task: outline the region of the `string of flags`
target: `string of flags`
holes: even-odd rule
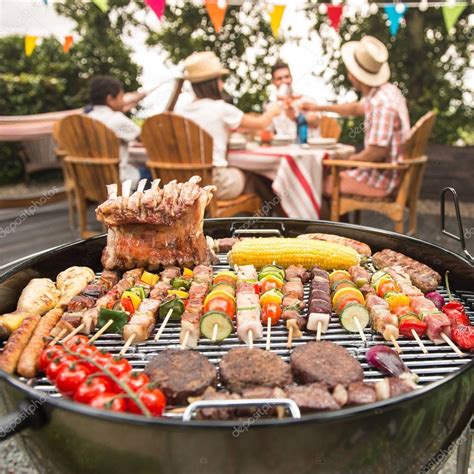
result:
[[[406,4],[402,2],[382,4],[391,36],[396,37],[401,24],[405,21],[405,15],[409,6],[418,6],[421,11],[425,11],[429,7],[434,5],[426,0],[421,0],[420,3],[410,3]],[[216,33],[220,32],[224,23],[227,10],[230,4],[234,5],[233,0],[202,0]],[[448,2],[435,6],[441,6],[444,22],[448,34],[452,34],[454,27],[460,16],[467,7],[469,3],[458,3],[448,0]],[[327,15],[328,23],[334,30],[339,31],[340,25],[344,17],[345,8],[343,4],[320,3],[318,13]],[[267,4],[266,10],[268,14],[273,35],[278,39],[280,32],[280,28],[286,8],[286,3],[279,3],[275,0]],[[165,12],[166,0],[145,0],[145,4],[155,13],[158,19],[162,18]],[[24,45],[26,56],[31,56],[38,44],[39,36],[26,35]],[[74,40],[72,35],[65,35],[62,43],[64,53],[68,53],[73,46]],[[105,14],[109,11],[109,5],[108,0],[91,0],[93,4]],[[370,3],[369,13],[374,14],[378,12],[378,3]],[[42,0],[44,5],[48,5],[48,0]]]

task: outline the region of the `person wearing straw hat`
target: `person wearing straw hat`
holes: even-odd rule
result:
[[[244,172],[237,168],[229,167],[226,156],[228,143],[231,131],[241,127],[250,130],[263,130],[271,124],[273,118],[281,113],[281,106],[276,104],[268,108],[265,113],[260,115],[246,114],[232,104],[226,103],[223,99],[223,77],[230,72],[222,66],[215,52],[195,52],[184,61],[185,72],[183,78],[191,82],[195,97],[194,101],[179,108],[177,113],[193,121],[210,134],[213,139],[213,184],[217,187],[216,198],[221,199],[232,199],[250,190],[247,181],[250,181]]]
[[[348,72],[348,78],[356,90],[362,94],[362,100],[351,103],[322,106],[306,103],[302,106],[307,110],[338,113],[342,116],[364,115],[364,149],[353,155],[349,159],[354,161],[387,162],[396,163],[401,156],[402,146],[410,130],[409,116],[405,98],[397,86],[388,82],[390,77],[390,69],[388,63],[388,51],[384,44],[374,37],[366,36],[359,41],[351,41],[343,45],[341,51],[342,58]],[[371,197],[383,197],[392,194],[399,184],[401,175],[396,171],[357,168],[341,172],[340,184],[342,193],[360,195]],[[331,176],[325,178],[324,194],[330,197],[332,185]],[[350,131],[350,136],[361,133],[361,128]]]

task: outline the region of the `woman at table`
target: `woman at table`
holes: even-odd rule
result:
[[[281,113],[281,107],[278,103],[268,108],[266,112],[260,115],[246,114],[236,107],[223,100],[223,78],[229,71],[223,68],[214,52],[197,52],[188,57],[185,61],[185,71],[184,78],[190,81],[195,95],[194,101],[179,108],[177,113],[193,121],[210,134],[213,139],[213,183],[217,187],[216,198],[221,199],[232,199],[237,197],[245,191],[250,191],[250,179],[241,169],[229,167],[226,156],[229,137],[232,131],[238,128],[243,128],[256,131],[264,129],[272,123],[273,118]]]

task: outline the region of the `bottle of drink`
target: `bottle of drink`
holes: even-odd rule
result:
[[[298,143],[303,144],[307,143],[308,135],[308,124],[306,118],[304,114],[300,112],[297,117],[297,133]]]

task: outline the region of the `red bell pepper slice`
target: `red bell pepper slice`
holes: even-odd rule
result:
[[[405,337],[413,339],[414,337],[412,331],[413,329],[419,337],[423,336],[426,331],[427,327],[427,323],[426,323],[419,319],[415,316],[405,316],[400,320],[399,325],[399,333]]]

